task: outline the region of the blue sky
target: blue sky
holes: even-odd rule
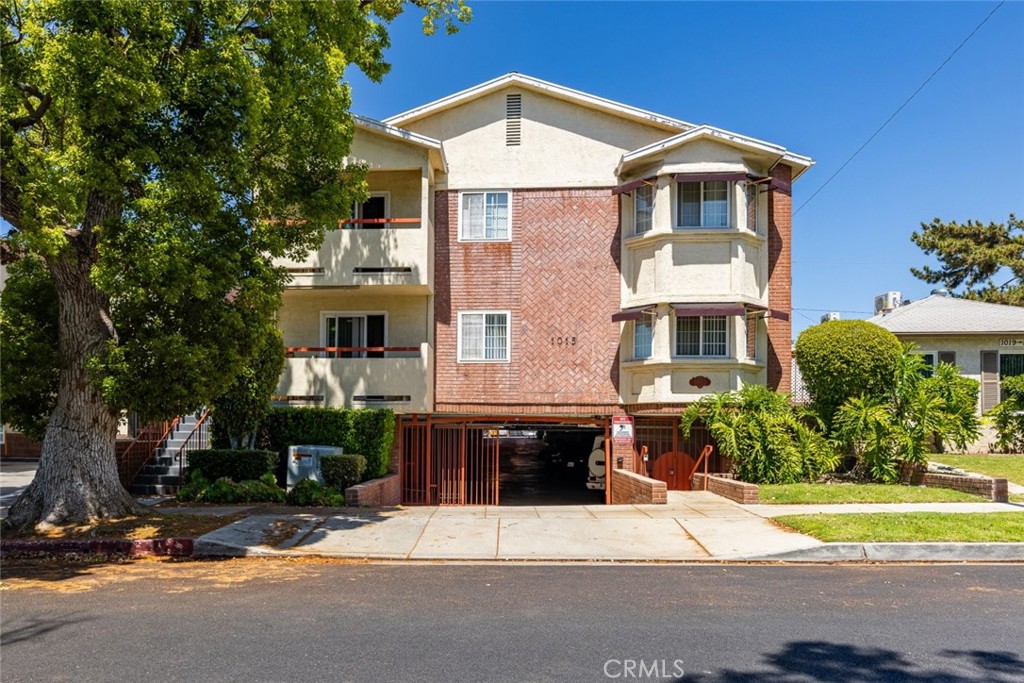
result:
[[[391,73],[378,85],[352,71],[353,111],[380,119],[514,70],[694,123],[706,123],[777,143],[818,161],[794,186],[794,208],[799,207],[909,97],[998,3],[894,3],[472,2],[474,20],[456,36],[422,36],[417,14],[410,10],[392,26]],[[1024,4],[1007,2],[854,161],[794,217],[793,276],[794,336],[829,310],[843,311],[843,318],[868,317],[875,294],[897,289],[912,300],[928,295],[932,286],[913,278],[908,268],[928,262],[909,235],[930,219],[1005,221],[1010,212],[1024,213]]]

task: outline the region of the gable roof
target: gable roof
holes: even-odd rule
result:
[[[392,137],[404,142],[427,149],[432,159],[436,161],[436,167],[444,172],[447,172],[447,162],[442,143],[438,140],[379,121],[359,115],[351,114],[356,127],[385,136]]]
[[[703,138],[709,138],[725,142],[734,146],[779,156],[779,161],[783,161],[794,168],[793,180],[799,177],[815,163],[812,158],[791,152],[781,146],[761,140],[708,125],[702,124],[684,132],[624,154],[616,171],[621,176],[626,166]]]
[[[586,93],[512,71],[505,75],[384,119],[384,123],[399,126],[457,106],[510,86],[516,86],[617,116],[654,126],[671,132],[692,129],[693,124]]]
[[[899,307],[884,315],[877,315],[867,320],[899,335],[976,335],[983,334],[1024,333],[1024,307],[988,303],[936,294]]]

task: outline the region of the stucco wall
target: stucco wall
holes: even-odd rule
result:
[[[517,87],[509,87],[426,118],[403,125],[408,129],[442,141],[450,165],[446,183],[440,182],[436,189],[494,189],[613,186],[618,183],[614,171],[622,154],[667,137],[670,132],[571,104],[550,96]],[[506,94],[522,93],[521,146],[506,146]]]

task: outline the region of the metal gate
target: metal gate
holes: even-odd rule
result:
[[[409,505],[497,505],[499,500],[499,453],[500,441],[496,430],[485,427],[462,424],[430,424],[429,420],[421,422],[415,417],[410,421],[404,422],[401,429],[401,473],[402,503]]]
[[[651,418],[637,417],[635,429],[635,446],[638,451],[645,445],[648,451],[647,475],[667,483],[670,490],[690,490],[689,471],[706,445],[714,445],[714,441],[709,432],[700,424],[695,425],[688,437],[684,437],[679,427],[679,418]],[[723,464],[716,448],[709,464],[709,472],[721,472]]]

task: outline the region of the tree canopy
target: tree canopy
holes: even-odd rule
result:
[[[936,268],[926,266],[911,269],[912,275],[931,284],[941,284],[959,296],[995,303],[1024,306],[1024,220],[1018,219],[1011,213],[1007,222],[986,224],[971,220],[962,224],[955,221],[945,222],[936,217],[931,223],[921,223],[921,232],[914,232],[910,239],[928,255],[934,255],[941,265]]]
[[[399,0],[274,2],[148,1],[4,0],[0,47],[0,149],[0,214],[12,229],[0,241],[2,259],[36,264],[13,267],[1,319],[4,347],[20,350],[3,356],[3,402],[16,401],[23,410],[4,410],[24,428],[47,423],[38,477],[10,512],[15,522],[58,521],[122,514],[133,505],[116,480],[113,441],[121,411],[133,410],[150,420],[191,412],[223,391],[246,363],[279,306],[287,273],[273,263],[279,257],[302,258],[365,192],[364,169],[346,161],[353,133],[346,68],[353,64],[374,81],[386,75],[387,26],[407,5]],[[460,0],[414,0],[429,34],[441,22],[449,32],[470,15]],[[34,377],[9,385],[9,379],[30,366]]]

